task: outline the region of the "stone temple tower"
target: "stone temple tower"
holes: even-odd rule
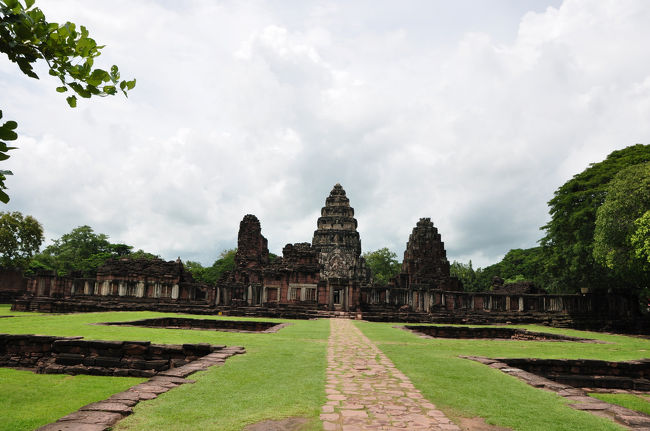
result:
[[[449,288],[452,283],[450,276],[450,265],[447,259],[444,244],[438,231],[429,218],[421,218],[409,237],[409,240],[407,244],[402,265],[402,277],[407,276],[407,281],[409,286],[414,287],[419,285],[430,286],[436,288]]]
[[[317,229],[314,233],[312,246],[318,255],[319,262],[321,266],[320,280],[327,284],[327,293],[330,306],[334,308],[340,307],[347,310],[356,306],[359,300],[359,287],[367,283],[369,276],[364,260],[361,256],[361,243],[353,208],[350,205],[345,191],[340,184],[336,184],[326,199],[325,205],[317,222]]]
[[[359,234],[357,230],[357,222],[354,216],[354,210],[350,205],[344,189],[337,183],[326,199],[325,207],[321,208],[321,215],[317,222],[317,229],[314,233],[312,245],[319,254],[320,262],[323,266],[322,278],[354,278],[358,269],[361,250],[361,243]]]

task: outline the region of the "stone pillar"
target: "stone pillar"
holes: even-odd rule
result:
[[[252,305],[252,285],[249,284],[247,290],[247,295],[246,299],[247,303],[249,306]]]
[[[333,289],[332,287],[328,282],[327,286],[329,301],[329,307],[331,311],[334,307],[333,298]]]
[[[524,298],[525,297],[521,296],[517,299],[519,299],[519,304],[518,311],[522,312],[523,310],[524,312]]]

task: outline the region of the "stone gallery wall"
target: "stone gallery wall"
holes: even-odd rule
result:
[[[207,306],[214,301],[214,287],[195,282],[180,260],[167,262],[160,259],[110,259],[98,269],[96,278],[81,278],[70,276],[59,277],[52,272],[45,271],[35,276],[27,278],[24,295],[15,300],[13,309],[19,311],[46,311],[57,312],[80,311],[98,311],[107,309],[126,310],[147,310],[175,306],[180,309]]]

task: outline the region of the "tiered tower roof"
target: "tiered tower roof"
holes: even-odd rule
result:
[[[450,276],[450,266],[446,256],[446,252],[440,235],[429,218],[421,218],[412,232],[409,238],[404,255],[404,259],[402,265],[402,273],[409,274],[410,282],[417,284],[430,284],[442,280],[448,280]]]
[[[332,190],[326,200],[325,206],[321,210],[321,215],[317,222],[317,229],[314,233],[312,244],[318,251],[326,253],[338,248],[350,252],[356,257],[360,256],[361,252],[361,245],[359,233],[357,231],[357,222],[354,216],[354,210],[350,205],[345,191],[340,184],[337,183]]]

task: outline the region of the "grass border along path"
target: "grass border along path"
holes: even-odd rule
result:
[[[617,430],[624,429],[611,421],[569,408],[566,400],[553,393],[531,387],[515,378],[504,374],[499,371],[475,362],[458,358],[458,354],[495,357],[589,358],[615,360],[626,360],[647,357],[650,350],[650,342],[636,338],[567,330],[551,329],[555,332],[600,339],[613,344],[597,344],[554,342],[436,339],[425,339],[387,324],[367,322],[356,322],[357,326],[377,345],[429,400],[451,417],[484,417],[487,423],[522,431],[537,431],[560,430],[565,431]],[[540,327],[528,326],[532,330],[540,330]],[[550,333],[549,327],[542,330]]]
[[[325,398],[324,394],[327,339],[329,335],[329,324],[327,320],[305,321],[291,321],[292,324],[273,334],[261,334],[106,326],[89,324],[110,321],[124,321],[173,315],[169,313],[137,312],[107,312],[60,315],[49,314],[11,313],[16,317],[0,319],[0,333],[29,333],[64,336],[83,336],[87,339],[118,340],[146,340],[161,344],[204,343],[245,346],[247,353],[229,358],[225,365],[191,375],[196,384],[183,385],[152,400],[136,405],[133,414],[117,424],[114,430],[240,430],[246,425],[268,419],[280,419],[294,416],[307,417],[310,421],[308,429],[322,430],[318,417]],[[31,405],[24,410],[39,409],[39,396],[23,402]],[[0,430],[32,430],[35,426],[7,428],[0,420]],[[28,382],[26,378],[10,384],[15,391]],[[53,422],[65,413],[45,418],[40,425]],[[123,390],[123,386],[113,385],[113,393]],[[2,409],[4,415],[15,415],[11,410]],[[9,370],[0,368],[0,378]],[[238,318],[213,316],[222,319],[233,320]],[[31,374],[30,378],[50,377]],[[76,410],[77,406],[69,408],[69,412]],[[5,311],[3,306],[0,310],[0,316]]]

